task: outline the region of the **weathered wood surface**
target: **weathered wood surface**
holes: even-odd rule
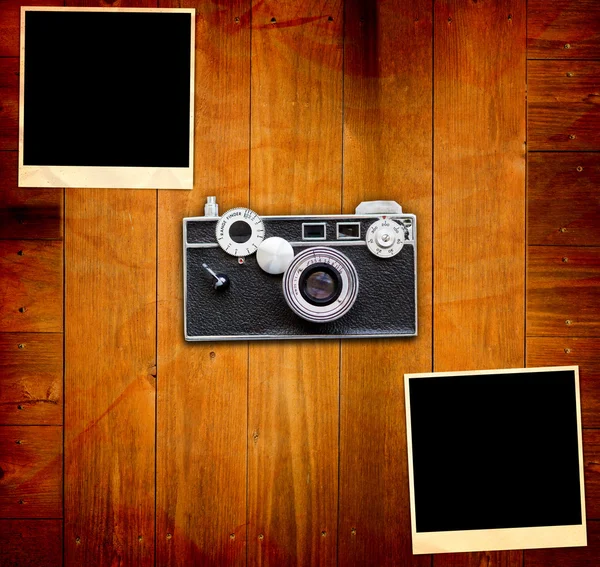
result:
[[[154,564],[155,466],[156,265],[156,192],[147,190],[67,189],[66,194],[65,254],[66,260],[65,348],[65,553],[67,565],[88,566],[115,564],[144,566]]]
[[[0,431],[0,518],[62,518],[62,466],[63,460],[62,427],[50,426],[1,426]]]
[[[488,552],[478,552],[466,554],[461,553],[441,554],[433,556],[433,566],[440,567],[522,567],[523,563],[523,551],[490,551]]]
[[[62,239],[62,218],[63,190],[55,188],[51,189],[17,188],[18,158],[17,152],[0,152],[0,239]]]
[[[337,507],[339,392],[339,342],[302,341],[283,344],[259,343],[251,344],[248,396],[248,563],[252,565],[309,564],[330,564],[335,561],[337,542]],[[342,92],[343,26],[342,3],[338,0],[321,0],[313,3],[269,2],[254,5],[252,17],[251,135],[250,206],[260,214],[309,214],[339,213],[341,209],[342,139]]]
[[[585,480],[586,514],[588,520],[600,520],[600,429],[590,429],[583,432],[584,468]]]
[[[0,520],[0,564],[6,567],[62,567],[62,520]]]
[[[527,4],[528,27],[527,32],[527,57],[532,58],[555,59],[600,59],[600,4],[595,0],[553,0],[549,2],[545,0],[529,0]]]
[[[579,366],[582,420],[583,428],[600,428],[600,339],[596,338],[561,337],[527,337],[527,367],[556,366],[566,366],[575,365]]]
[[[0,333],[0,425],[61,425],[63,408],[63,335],[56,333]]]
[[[524,213],[525,185],[525,4],[503,0],[492,4],[451,1],[436,3],[434,27],[434,197],[433,262],[434,281],[433,344],[434,370],[441,371],[523,366],[524,360],[524,250],[525,246]],[[480,565],[482,560],[512,567],[521,566],[522,553],[517,552],[495,552],[491,554],[434,555],[433,565]]]
[[[563,247],[529,246],[528,251],[527,274],[527,336],[565,336],[596,337],[600,335],[600,247]]]
[[[22,240],[0,240],[0,331],[29,332],[62,332],[63,318],[63,260],[62,241]]]
[[[539,150],[600,150],[600,62],[594,61],[528,61],[528,146],[530,151]]]
[[[345,17],[343,211],[350,214],[362,200],[394,199],[402,205],[405,212],[416,214],[418,237],[418,338],[383,341],[346,341],[342,342],[340,416],[339,565],[430,565],[430,556],[411,556],[406,441],[404,414],[403,372],[431,371],[431,332],[432,132],[431,90],[432,86],[432,7],[430,2],[416,1],[377,3],[356,1],[346,2]]]
[[[210,2],[161,1],[160,7],[193,7],[197,10],[196,26],[195,183],[192,192],[159,191],[158,246],[158,300],[157,527],[157,564],[163,566],[194,565],[246,565],[247,391],[248,343],[186,343],[183,338],[182,247],[182,218],[201,215],[207,195],[216,195],[222,213],[235,206],[247,206],[249,185],[250,1],[240,0],[219,6]]]
[[[524,567],[597,567],[600,554],[600,521],[588,521],[587,526],[587,547],[558,548],[538,550],[525,550],[525,556]]]
[[[0,58],[0,151],[9,150],[16,150],[18,147],[18,132],[19,92],[18,75],[15,75],[19,68],[19,60],[16,58],[10,58],[4,59]],[[5,12],[1,9],[0,15]]]
[[[600,245],[600,193],[597,189],[600,185],[600,154],[578,152],[574,153],[537,152],[528,154],[528,245]]]

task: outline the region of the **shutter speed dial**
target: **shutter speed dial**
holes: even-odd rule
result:
[[[264,223],[257,213],[247,208],[235,208],[229,210],[220,217],[216,226],[216,238],[219,245],[225,252],[233,256],[240,257],[244,257],[256,252],[264,238],[265,234]]]
[[[369,250],[375,255],[379,257],[386,258],[393,257],[401,251],[404,245],[405,238],[404,227],[398,223],[390,219],[382,218],[371,225],[367,232],[366,240]]]

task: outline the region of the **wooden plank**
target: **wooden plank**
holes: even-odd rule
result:
[[[583,428],[600,428],[600,339],[594,338],[554,337],[528,337],[527,342],[527,367],[579,365],[582,418]]]
[[[18,88],[19,84],[19,57],[0,57],[0,88]]]
[[[600,183],[600,154],[592,153],[550,153],[528,153],[528,245],[600,245],[600,194],[598,190]]]
[[[535,550],[525,550],[524,567],[548,567],[552,566],[569,567],[597,567],[600,554],[600,521],[589,521],[587,524],[587,537],[588,543],[587,547],[559,548]]]
[[[63,334],[11,333],[1,333],[0,338],[0,424],[43,425],[61,425],[63,410]]]
[[[529,246],[528,251],[527,274],[528,281],[527,294],[527,336],[599,336],[600,308],[600,247],[557,247]]]
[[[160,3],[161,7],[196,7],[196,77],[195,188],[192,192],[159,191],[158,325],[157,508],[157,564],[163,566],[194,565],[245,565],[246,537],[247,379],[248,343],[185,343],[183,336],[183,311],[181,242],[183,217],[202,215],[206,195],[216,195],[222,213],[230,207],[248,205],[249,177],[250,6],[249,0],[239,0],[222,5],[198,1]]]
[[[62,221],[63,191],[59,189],[43,189],[17,188],[17,167],[18,159],[17,152],[0,152],[0,239],[62,239]]]
[[[0,520],[0,564],[4,566],[35,567],[62,567],[62,520]]]
[[[33,6],[63,6],[63,0],[27,0],[25,3],[21,0],[3,0],[0,4],[0,57],[19,57],[20,35],[20,8],[22,5]]]
[[[337,369],[339,357],[339,343],[335,341],[304,342],[264,345],[253,343],[250,347],[249,427],[249,516],[249,563],[259,565],[331,565],[335,563],[337,542],[338,446],[339,394]]]
[[[524,164],[525,114],[524,110],[525,80],[524,42],[525,38],[525,4],[505,0],[493,4],[446,2],[436,5],[435,46],[434,203],[434,362],[436,371],[523,366],[524,238],[525,169]]]
[[[156,192],[148,190],[67,189],[66,194],[65,256],[66,260],[65,337],[65,555],[67,566],[121,564],[144,566],[154,564],[155,460],[156,267]]]
[[[335,563],[337,542],[337,506],[339,390],[339,343],[311,341],[287,343],[252,343],[250,350],[249,395],[248,518],[248,563],[262,565]],[[342,3],[338,0],[325,0],[301,4],[289,1],[255,4],[252,16],[252,83],[250,205],[260,214],[308,214],[339,213],[341,204],[342,130]]]
[[[50,426],[2,426],[0,432],[0,518],[62,518],[62,468],[63,434],[62,427]]]
[[[431,370],[431,299],[432,113],[431,100],[432,78],[432,3],[416,0],[410,2],[369,3],[357,1],[347,2],[345,10],[344,147],[344,212],[349,213],[363,200],[394,199],[403,206],[404,211],[416,214],[418,233],[418,338],[372,341],[347,341],[342,343],[341,387],[339,565],[379,565],[430,566],[429,556],[411,556],[406,440],[402,373]]]
[[[433,332],[434,371],[444,371],[523,366],[524,361],[524,339],[525,159],[525,70],[526,4],[521,1],[501,0],[492,4],[447,0],[435,5],[434,34],[434,249]],[[522,552],[501,552],[434,556],[433,565],[478,565],[483,560],[506,566],[522,567]]]
[[[491,551],[489,552],[478,552],[466,554],[460,553],[439,554],[434,556],[434,567],[522,567],[523,561],[523,551]]]
[[[22,240],[0,240],[0,331],[29,332],[62,332],[63,299],[63,258],[62,241]]]
[[[585,479],[586,515],[588,520],[600,520],[600,429],[591,429],[583,432],[584,467]]]
[[[543,0],[529,0],[527,10],[528,21],[527,38],[527,58],[574,59],[595,59],[600,58],[600,6],[596,0],[554,0],[550,2]]]
[[[7,85],[5,86],[0,86],[0,151],[11,150],[16,150],[18,147],[18,135],[19,91],[18,86]]]

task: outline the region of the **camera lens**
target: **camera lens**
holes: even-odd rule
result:
[[[229,235],[232,240],[237,243],[243,243],[247,242],[250,238],[252,234],[252,228],[247,222],[243,221],[235,221],[229,229]]]
[[[304,271],[300,279],[299,284],[300,291],[305,300],[314,305],[328,305],[335,301],[341,292],[341,281],[338,273],[329,266],[321,264],[317,264]]]

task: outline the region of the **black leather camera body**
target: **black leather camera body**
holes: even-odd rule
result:
[[[362,202],[354,215],[261,216],[246,207],[234,208],[219,216],[215,197],[208,197],[204,216],[183,219],[184,286],[184,339],[191,341],[344,338],[406,337],[417,335],[416,216],[404,213],[395,201]]]

